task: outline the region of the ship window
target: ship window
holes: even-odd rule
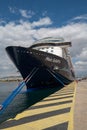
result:
[[[32,54],[32,52],[29,53]]]
[[[65,60],[67,57],[67,55],[65,49],[63,49],[63,56]]]
[[[53,50],[50,51],[53,52]]]
[[[60,68],[58,66],[54,66],[53,70],[58,70]]]

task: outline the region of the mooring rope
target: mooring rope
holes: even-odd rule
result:
[[[55,74],[48,69],[47,69],[50,74],[56,79],[57,79],[58,83],[59,81],[64,87],[65,85],[62,80],[58,78]]]
[[[15,90],[12,91],[12,92],[4,101],[0,106],[0,114],[4,113],[3,112],[11,102],[16,96],[18,93],[19,95],[19,93],[24,86],[26,86],[26,85],[31,79],[37,71],[38,69],[39,68],[35,68],[30,72],[32,73],[28,73],[30,74],[17,86]]]

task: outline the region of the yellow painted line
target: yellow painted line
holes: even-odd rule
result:
[[[21,119],[21,118],[30,116],[44,113],[58,110],[66,108],[71,107],[71,102],[70,104],[66,104],[58,106],[47,107],[43,109],[44,108],[41,108],[33,110],[24,111],[22,114],[18,114],[14,119],[16,120]]]
[[[53,94],[51,95],[54,95],[60,93],[60,94],[63,93],[69,92],[73,92],[75,91],[70,89],[70,91],[67,87],[68,90],[61,90],[60,92],[60,90],[56,92]]]
[[[64,90],[60,91],[60,95],[61,93],[65,93],[68,92],[66,93],[73,92],[74,92],[74,90],[70,90],[72,89],[68,90]],[[68,88],[67,87],[67,89],[68,89]]]
[[[70,113],[70,117],[68,126],[68,130],[74,130],[74,122],[73,124],[74,120],[73,122],[74,119],[73,114],[74,116],[74,111],[75,99],[76,91],[77,83],[75,82],[73,83],[74,89],[74,95],[72,105]]]
[[[56,92],[48,97],[45,98],[41,101],[33,105],[32,107],[33,108],[33,106],[38,106],[38,108],[34,109],[27,109],[27,110],[19,114],[13,119],[7,120],[9,121],[4,122],[4,124],[7,123],[9,124],[10,121],[19,121],[19,123],[22,118],[29,118],[27,117],[40,114],[44,114],[45,113],[54,111],[59,110],[70,107],[70,112],[68,112],[66,113],[53,116],[44,118],[42,119],[38,119],[34,121],[30,122],[27,122],[23,124],[18,123],[20,124],[16,126],[14,125],[4,129],[3,130],[7,129],[8,130],[20,130],[18,129],[25,130],[40,130],[60,124],[67,122],[68,122],[68,126],[67,130],[73,130],[73,118],[74,106],[75,98],[76,84],[77,86],[76,82],[74,82],[66,86],[60,90]],[[55,106],[51,106],[47,107],[39,108],[39,105],[43,105],[55,103],[66,101],[70,101],[68,100],[72,100],[72,102],[64,104],[57,105]],[[56,97],[57,98],[62,97],[66,97],[69,96],[74,96],[72,97],[60,99],[55,100]],[[72,91],[74,93],[72,94],[67,94],[71,92],[68,91]],[[64,93],[68,95],[61,95],[59,94]],[[49,100],[51,101],[43,101],[47,99],[51,99]],[[53,95],[55,97],[50,97]],[[58,93],[59,95],[59,96],[57,95]],[[50,100],[52,99],[54,99],[54,100]]]
[[[43,99],[43,101],[45,101],[49,99],[51,100],[52,99],[58,101],[56,100],[60,100],[55,98],[65,98],[63,97],[67,98],[66,97],[68,98],[68,96],[72,96],[73,99],[73,94],[69,94],[71,95],[65,95],[57,96],[57,95],[53,97],[50,97],[50,96],[46,98]]]
[[[65,92],[71,92],[75,91],[70,88],[65,87],[68,89],[65,90],[61,89],[63,90],[58,90],[58,91],[52,94],[52,95],[55,94]]]
[[[64,101],[68,101],[73,99],[73,97],[71,97],[67,99],[60,99],[56,100],[52,101],[54,100],[51,101],[39,102],[34,105],[34,106],[45,105],[55,103],[63,102]]]
[[[18,129],[25,130],[30,130],[28,129],[33,130],[40,130],[45,129],[52,126],[56,125],[66,122],[70,121],[69,120],[69,118],[70,114],[68,113],[63,114],[54,116],[52,116],[52,117],[39,120],[33,122],[27,123],[12,127],[8,128],[6,128],[4,129],[11,130],[20,130]]]
[[[75,91],[73,90],[70,89],[70,91],[67,87],[67,90],[61,90],[60,92],[60,90],[56,92],[55,93],[50,95],[50,96],[59,94],[68,93],[73,93]]]
[[[57,97],[65,95],[64,96],[66,95],[67,96],[74,93],[75,92],[63,92],[61,93],[57,93],[49,96],[48,98],[52,97],[57,96]]]
[[[66,91],[72,90],[73,92],[74,88],[71,88],[72,83],[71,85],[70,83],[70,86],[66,86],[58,91],[58,92],[61,91],[59,92],[64,91]],[[67,89],[68,87],[68,90]]]

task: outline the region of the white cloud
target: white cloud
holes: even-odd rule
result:
[[[84,74],[87,70],[87,66],[86,68],[87,62],[87,28],[87,24],[86,22],[82,23],[70,23],[64,26],[56,28],[54,27],[52,27],[48,26],[52,24],[52,23],[51,19],[49,17],[45,17],[38,20],[39,21],[34,21],[32,22],[20,20],[18,24],[14,22],[10,22],[4,25],[0,25],[0,72],[2,72],[0,75],[1,76],[8,73],[8,71],[10,75],[11,74],[11,70],[13,70],[12,73],[16,73],[15,69],[12,68],[15,68],[13,64],[7,56],[6,52],[5,51],[5,47],[9,45],[15,45],[28,47],[29,46],[34,42],[34,39],[40,39],[44,37],[55,36],[64,37],[66,41],[67,40],[72,42],[72,46],[70,50],[71,52],[71,56],[73,57],[74,66],[76,71],[81,72],[82,72],[83,69]],[[8,65],[8,61],[9,59],[9,63]],[[77,60],[74,61],[74,59],[75,59]]]
[[[21,9],[19,11],[22,16],[22,17],[29,18],[30,18],[34,15],[36,14],[32,11],[30,9],[29,11]]]
[[[38,21],[34,21],[32,24],[32,28],[33,27],[46,26],[52,24],[52,22],[50,18],[48,17],[44,17],[46,18],[42,18]]]
[[[17,8],[16,7],[12,8],[13,7],[8,7],[10,12],[13,13],[17,13]]]
[[[81,15],[74,18],[71,20],[80,20],[87,19],[87,14],[83,14],[85,15]]]
[[[34,14],[35,16],[35,12],[31,10],[29,10],[19,9],[15,7],[8,7],[10,12],[17,15],[20,14],[22,17],[27,18],[31,18]]]
[[[0,19],[0,25],[5,24],[6,24],[6,21],[2,19]]]
[[[77,57],[78,59],[83,61],[87,61],[87,44],[84,49],[83,47],[82,50],[78,56],[77,54]]]
[[[76,65],[83,66],[83,65],[87,67],[87,60],[86,62],[78,61],[77,60]]]
[[[71,19],[67,22],[68,24],[71,23],[79,23],[86,22],[87,24],[87,14],[82,14],[84,15],[77,16]]]
[[[74,68],[76,73],[78,76],[82,76],[86,75],[87,77],[87,61],[79,61],[81,60],[77,61],[74,65]]]
[[[47,16],[47,11],[44,11],[42,14],[42,16]]]

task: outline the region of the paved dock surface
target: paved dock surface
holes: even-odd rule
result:
[[[76,86],[77,86],[76,82],[74,82],[70,84],[57,91],[56,91],[48,96],[39,101],[31,106],[27,109],[21,113],[17,114],[13,119],[9,119],[1,124],[0,125],[0,129],[3,130],[20,130],[18,129],[25,130],[73,130],[73,114],[74,110],[75,94]],[[75,130],[79,130],[81,129],[77,129]]]
[[[81,80],[83,81],[79,81],[78,84],[76,91],[75,108],[74,111],[74,130],[87,130],[87,80]]]

